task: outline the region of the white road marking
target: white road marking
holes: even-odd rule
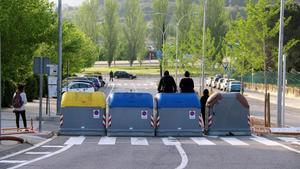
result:
[[[50,154],[46,155],[45,155],[41,157],[28,161],[24,163],[22,163],[18,165],[14,166],[10,168],[7,169],[16,169],[21,167],[32,163],[38,161],[45,159],[58,154],[63,152],[71,148],[73,145],[69,144],[71,145],[68,145],[61,149]]]
[[[256,136],[257,137],[250,138],[253,140],[268,146],[276,146],[281,145],[279,143],[265,138]]]
[[[149,145],[149,144],[146,138],[142,137],[131,137],[131,145]]]
[[[111,94],[115,86],[115,85],[114,83],[106,99],[106,102],[108,102],[109,97]]]
[[[286,142],[294,142],[298,141],[298,139],[291,137],[276,137],[279,139]]]
[[[50,152],[27,152],[24,154],[35,155],[46,155],[52,153]]]
[[[250,145],[236,138],[232,137],[222,137],[219,139],[221,139],[226,142],[232,145]]]
[[[77,137],[71,137],[63,144],[68,145],[81,145],[82,143],[85,139],[85,137],[81,136]]]
[[[41,146],[42,145],[47,143],[51,141],[57,137],[58,136],[55,136],[51,138],[46,140],[31,147],[15,153],[5,156],[0,158],[0,160],[2,160],[15,156],[31,150]]]
[[[8,163],[13,164],[20,163],[24,163],[28,161],[22,160],[1,160],[0,163]]]
[[[162,138],[162,140],[165,146],[166,145],[176,145],[181,143],[175,138],[173,137],[169,137],[167,138]]]
[[[196,144],[201,145],[216,145],[216,144],[212,142],[205,138],[199,137],[193,137],[191,138]]]
[[[276,137],[279,139],[286,142],[294,144],[300,145],[300,140],[297,139],[292,137]]]
[[[40,147],[47,148],[63,148],[65,146],[55,145],[45,145]]]
[[[110,137],[104,136],[103,138],[102,136],[98,143],[100,145],[114,145],[116,142],[116,137]]]
[[[178,144],[175,145],[175,146],[179,153],[181,157],[181,162],[179,166],[175,168],[178,169],[183,169],[187,166],[188,162],[188,158],[187,155],[182,147],[180,143]]]

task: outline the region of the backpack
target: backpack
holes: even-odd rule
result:
[[[20,94],[22,94],[20,92],[16,92],[14,98],[13,96],[12,105],[14,108],[20,108],[23,104],[22,98]]]

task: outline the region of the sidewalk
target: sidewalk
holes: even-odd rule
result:
[[[28,102],[25,107],[26,107],[26,114],[27,126],[29,129],[31,118],[33,121],[33,125],[34,133],[29,133],[9,135],[10,136],[15,136],[23,139],[25,143],[21,144],[15,141],[0,141],[0,158],[12,152],[21,150],[22,149],[30,147],[32,145],[37,144],[53,136],[59,129],[59,116],[56,115],[56,100],[51,98],[50,105],[50,114],[46,115],[46,100],[44,98],[42,108],[43,108],[42,115],[42,132],[39,132],[39,120],[38,122],[39,116],[39,100],[35,100],[32,102]],[[2,108],[1,117],[1,128],[16,128],[15,115],[12,108]],[[21,128],[23,128],[23,123],[21,117],[19,123]],[[3,132],[1,136],[5,136]]]
[[[288,107],[299,109],[300,109],[300,97],[285,96],[285,105]],[[248,97],[259,100],[264,101],[265,97],[263,92],[254,91],[252,90],[248,90],[246,89],[244,93],[245,96]],[[277,94],[273,93],[270,93],[270,102],[273,104],[277,104]]]

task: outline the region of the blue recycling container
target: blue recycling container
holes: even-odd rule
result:
[[[155,96],[157,115],[156,135],[159,136],[201,136],[203,131],[204,126],[203,119],[201,115],[201,107],[199,97],[194,93],[160,93]]]
[[[154,136],[154,131],[155,133],[154,127],[153,104],[153,98],[151,94],[147,93],[125,92],[116,92],[118,93],[113,93],[109,96],[108,105],[108,118],[107,135],[110,136]]]

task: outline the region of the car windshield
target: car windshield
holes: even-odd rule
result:
[[[239,85],[241,83],[239,82],[231,82],[231,84],[235,85]]]

